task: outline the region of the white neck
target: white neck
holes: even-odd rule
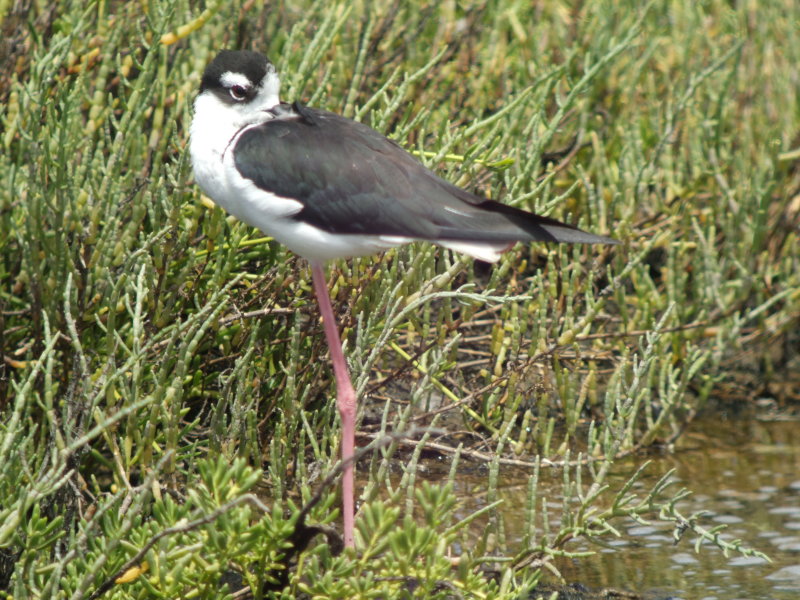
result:
[[[237,134],[246,127],[264,122],[273,116],[266,111],[279,104],[279,79],[276,73],[272,72],[267,74],[254,99],[246,104],[229,104],[224,102],[210,90],[206,90],[197,97],[194,104],[194,114],[190,130],[190,150],[196,181],[207,194],[214,198],[225,184],[221,179],[223,172],[221,163],[225,160],[224,154],[231,148]]]
[[[194,115],[190,131],[192,155],[196,152],[198,146],[202,145],[204,151],[215,151],[221,154],[235,133],[243,127],[267,121],[272,116],[265,112],[279,104],[279,79],[276,73],[270,72],[266,76],[253,100],[245,104],[227,104],[208,89],[196,98],[194,105]]]

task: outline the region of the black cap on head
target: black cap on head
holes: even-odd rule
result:
[[[238,50],[222,50],[206,68],[201,83],[200,91],[219,86],[222,75],[227,72],[244,74],[256,86],[266,75],[270,64],[267,58],[258,52]]]

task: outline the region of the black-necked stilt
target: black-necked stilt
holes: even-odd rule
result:
[[[344,545],[353,547],[354,502],[353,463],[356,402],[325,281],[323,263],[330,259],[370,254],[416,240],[426,240],[491,263],[516,242],[537,241],[580,243],[616,243],[614,239],[589,233],[572,226],[473,195],[436,176],[394,142],[363,124],[329,112],[279,101],[279,75],[264,55],[247,51],[222,51],[205,69],[191,127],[190,151],[196,182],[216,203],[244,222],[263,231],[310,261],[314,286],[331,355],[337,390],[337,403],[342,423]]]

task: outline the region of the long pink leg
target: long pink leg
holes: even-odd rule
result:
[[[343,470],[342,485],[344,530],[344,539],[345,547],[354,548],[354,467],[353,463],[356,408],[356,396],[351,382],[329,296],[323,265],[317,262],[312,262],[312,278],[323,321],[323,325],[331,356],[337,391],[337,405],[340,413],[342,424],[342,459],[345,465]]]

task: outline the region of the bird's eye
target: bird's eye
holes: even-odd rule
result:
[[[243,100],[247,96],[248,88],[244,86],[240,85],[232,85],[229,90],[230,96],[235,100],[239,101]]]

